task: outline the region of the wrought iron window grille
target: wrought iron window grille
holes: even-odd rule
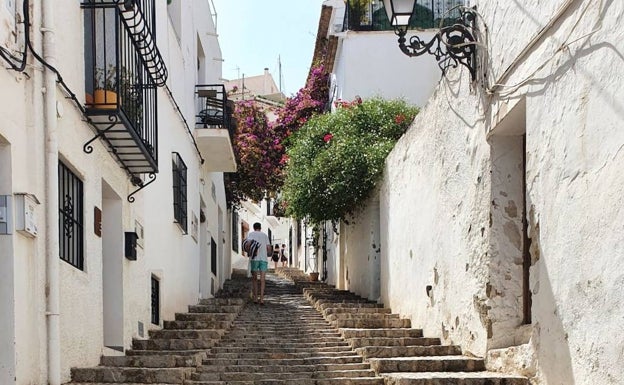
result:
[[[179,153],[173,152],[172,170],[173,178],[173,200],[174,218],[183,230],[186,235],[187,232],[187,216],[188,218],[187,209],[187,167]]]
[[[59,253],[62,260],[81,270],[84,270],[84,233],[83,226],[84,222],[83,211],[84,206],[83,197],[83,182],[63,163],[59,161],[58,168],[59,190],[59,238],[60,248]]]

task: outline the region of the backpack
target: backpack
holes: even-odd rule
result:
[[[246,255],[252,259],[253,259],[258,255],[258,251],[260,247],[260,243],[252,239],[248,238],[246,238],[242,243],[242,249],[248,254]]]

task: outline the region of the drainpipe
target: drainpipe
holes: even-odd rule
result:
[[[59,232],[58,217],[59,213],[58,198],[58,149],[56,103],[56,76],[50,69],[44,68],[44,119],[45,141],[45,159],[46,241],[46,256],[47,330],[47,351],[48,381],[49,385],[61,385],[60,354],[60,302],[59,271],[60,267],[59,252]],[[53,67],[56,65],[56,52],[54,30],[54,0],[42,0],[41,4],[42,22],[41,30],[43,38],[43,57],[48,64]]]

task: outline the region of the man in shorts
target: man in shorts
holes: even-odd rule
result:
[[[254,240],[260,244],[257,254],[251,261],[252,283],[252,291],[254,302],[264,305],[263,296],[264,298],[265,280],[265,276],[268,269],[268,256],[272,251],[272,247],[267,235],[261,231],[261,224],[257,222],[253,226],[254,231],[248,234],[247,238]],[[258,289],[258,276],[260,279],[260,286]]]

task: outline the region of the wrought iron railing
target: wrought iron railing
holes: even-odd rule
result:
[[[195,118],[196,128],[226,128],[232,138],[233,136],[233,122],[232,118],[233,108],[233,103],[228,100],[224,85],[197,85],[195,95],[196,113]]]
[[[390,31],[394,30],[387,17],[386,11],[381,0],[347,0],[343,26],[343,31],[349,30],[358,31]],[[459,12],[458,7],[465,5],[465,0],[416,0],[413,15],[410,20],[409,29],[430,29],[452,24],[459,16]]]

